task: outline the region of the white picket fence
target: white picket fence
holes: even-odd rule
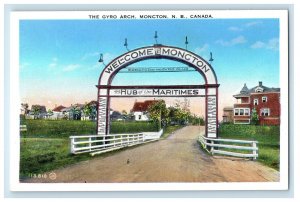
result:
[[[98,135],[75,136],[70,136],[70,152],[73,154],[77,154],[89,152],[92,156],[103,153],[119,149],[149,142],[154,141],[159,139],[163,132],[163,130],[157,132],[147,132],[127,134],[120,134]]]
[[[257,146],[258,142],[256,141],[239,140],[227,139],[218,139],[208,138],[201,135],[199,137],[199,141],[202,145],[203,147],[214,155],[214,154],[218,154],[230,156],[246,158],[252,158],[255,160],[258,156],[258,148]],[[251,151],[248,153],[242,153],[229,151],[221,150],[221,148],[224,148],[238,150],[246,150]],[[241,146],[240,144],[244,144],[247,146]],[[235,144],[239,144],[240,145],[233,145]]]
[[[27,130],[27,126],[25,125],[20,125],[20,131],[22,132],[26,132]]]

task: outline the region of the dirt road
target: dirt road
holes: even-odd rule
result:
[[[51,179],[30,179],[25,182],[85,182],[252,182],[279,181],[279,172],[273,169],[266,167],[255,161],[231,158],[217,157],[210,156],[201,150],[197,141],[197,137],[204,131],[204,127],[192,126],[188,126],[177,131],[166,139],[150,143],[118,152],[106,157],[102,157],[91,160],[78,163],[62,169],[54,170]]]

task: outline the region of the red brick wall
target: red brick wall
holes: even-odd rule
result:
[[[263,94],[265,93],[261,93],[257,94],[252,94],[250,98],[251,98],[251,104],[250,102],[251,109],[255,108],[258,114],[259,114],[260,124],[271,125],[279,125],[280,123],[279,116],[280,118],[280,103],[279,99],[280,93],[269,93]],[[261,117],[260,110],[263,108],[269,108],[270,110],[270,114],[268,117],[262,116]],[[267,102],[262,102],[262,97],[263,97],[266,96],[267,98]],[[258,105],[254,106],[254,99],[258,99]],[[279,119],[274,119],[274,118],[278,118]]]
[[[247,97],[242,97],[241,99],[241,103],[249,103],[249,98]]]
[[[260,119],[260,125],[280,125],[280,119],[268,119],[264,118],[266,119]]]

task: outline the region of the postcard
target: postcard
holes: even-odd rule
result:
[[[10,127],[10,182],[12,191],[107,191],[172,190],[288,190],[288,10],[169,10],[165,11],[71,11],[10,12],[10,110],[12,119]]]

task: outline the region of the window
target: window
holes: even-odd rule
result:
[[[254,105],[258,105],[258,99],[254,99]]]
[[[259,87],[255,89],[255,92],[263,92],[263,88]]]
[[[245,116],[249,116],[249,112],[250,110],[249,109],[245,109]]]
[[[142,117],[142,115],[139,115],[138,118],[140,121]]]
[[[267,102],[267,97],[265,95],[263,98],[262,96],[262,101],[263,103]]]
[[[270,109],[268,108],[265,108],[261,109],[261,116],[270,116]]]
[[[234,113],[235,116],[249,116],[250,109],[248,108],[235,108]]]

